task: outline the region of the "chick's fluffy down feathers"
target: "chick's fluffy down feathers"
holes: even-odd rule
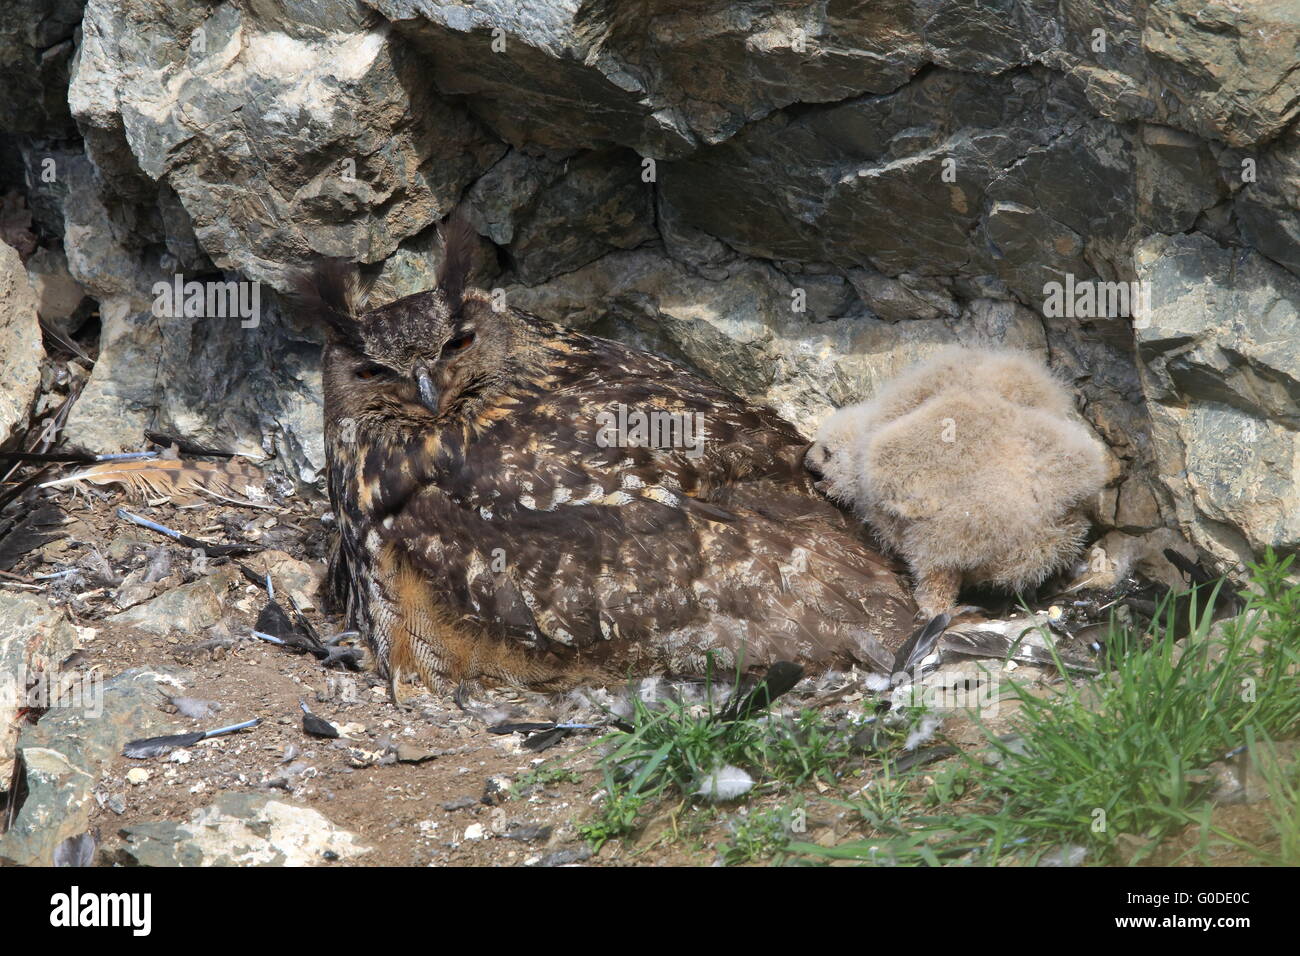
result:
[[[921,593],[940,592],[939,605],[956,598],[956,584],[989,584],[1015,590],[1035,586],[1074,557],[1088,528],[1078,506],[1103,486],[1107,474],[1105,450],[1075,416],[1069,393],[1042,364],[1022,352],[951,348],[912,368],[884,387],[871,401],[835,412],[822,426],[808,462],[825,476],[820,487],[871,523],[880,538],[909,562]],[[951,580],[950,587],[926,587],[939,577]]]

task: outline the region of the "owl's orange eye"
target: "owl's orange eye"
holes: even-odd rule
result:
[[[383,374],[387,370],[382,366],[374,364],[370,364],[357,369],[355,374],[358,379],[367,380],[373,379]]]
[[[475,332],[469,331],[452,339],[443,347],[442,354],[445,356],[455,354],[464,350],[474,342],[475,338]]]

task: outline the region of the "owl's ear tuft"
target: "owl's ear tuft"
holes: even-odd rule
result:
[[[439,228],[443,244],[443,255],[436,277],[437,287],[444,295],[453,317],[459,312],[473,267],[477,241],[477,232],[463,213],[455,213]]]
[[[293,295],[298,313],[308,320],[324,326],[331,338],[358,350],[361,346],[359,315],[363,309],[364,290],[358,267],[345,259],[329,258],[319,262],[314,269],[299,274],[293,281]]]

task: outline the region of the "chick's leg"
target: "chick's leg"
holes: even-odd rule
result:
[[[962,573],[958,570],[949,568],[919,569],[916,573],[915,600],[918,607],[918,618],[929,619],[943,613],[950,613],[956,604],[962,581]]]

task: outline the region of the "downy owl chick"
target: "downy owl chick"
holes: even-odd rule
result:
[[[951,610],[963,585],[989,585],[1017,592],[1034,587],[1077,555],[1089,526],[1080,506],[1103,487],[1107,477],[1106,451],[1075,416],[1069,392],[1033,356],[1015,351],[951,347],[902,373],[868,402],[836,411],[822,425],[805,462],[821,479],[817,486],[831,498],[848,506],[872,526],[880,540],[907,561],[915,579],[917,604],[925,616]]]

